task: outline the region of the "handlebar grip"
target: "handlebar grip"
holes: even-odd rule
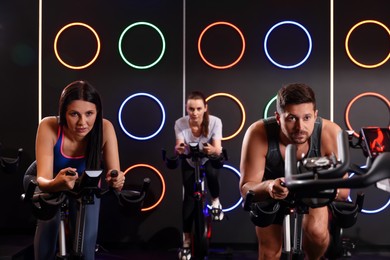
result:
[[[167,153],[165,149],[162,149],[161,153],[162,151],[162,158],[164,162],[166,159],[166,153]]]
[[[142,188],[141,193],[146,193],[148,191],[151,181],[151,179],[150,178],[146,178],[143,180],[143,184]]]
[[[71,170],[67,170],[66,175],[69,176],[75,176],[76,174],[77,173]]]
[[[363,207],[363,205],[365,194],[363,193],[358,193],[357,195],[356,202],[357,207],[358,206],[359,211],[360,213]]]
[[[249,190],[246,195],[245,198],[245,200],[243,206],[244,210],[249,211],[251,210],[251,206],[253,199],[255,195],[255,193],[251,190]]]
[[[227,151],[224,147],[222,150],[223,156],[226,162],[227,160],[228,162],[228,156]]]
[[[116,170],[112,170],[110,173],[111,177],[117,177],[118,175],[118,171]]]

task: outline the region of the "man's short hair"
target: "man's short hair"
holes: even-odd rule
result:
[[[289,84],[282,87],[278,92],[277,97],[276,108],[278,113],[283,113],[287,105],[295,104],[312,103],[314,107],[314,110],[316,110],[316,103],[315,94],[313,90],[308,85],[301,83],[292,83],[294,84]]]

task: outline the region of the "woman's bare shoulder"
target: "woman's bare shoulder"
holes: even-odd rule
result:
[[[43,128],[41,127],[52,129],[57,129],[59,124],[58,123],[58,117],[54,116],[49,116],[44,118],[40,121],[39,126],[39,127]]]

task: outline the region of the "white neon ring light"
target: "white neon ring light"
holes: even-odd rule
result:
[[[267,33],[265,37],[264,44],[264,50],[267,57],[275,66],[285,69],[292,69],[297,67],[303,64],[308,58],[309,57],[312,50],[312,42],[310,34],[305,27],[298,23],[293,21],[284,21],[278,23],[271,27],[271,28]],[[308,39],[309,45],[309,47],[306,56],[299,62],[293,65],[283,65],[273,60],[268,52],[267,45],[268,40],[269,36],[274,29],[285,24],[290,24],[295,25],[302,29],[306,34]]]
[[[137,69],[147,69],[154,66],[155,65],[160,61],[163,56],[165,52],[166,45],[164,36],[160,30],[154,25],[150,23],[146,22],[137,22],[128,26],[122,33],[119,39],[118,46],[118,48],[121,58],[130,66]],[[122,48],[122,41],[127,31],[134,27],[140,25],[144,25],[149,26],[156,30],[160,36],[161,37],[162,45],[162,49],[160,54],[158,58],[152,63],[144,66],[136,65],[128,61],[123,53]]]
[[[164,108],[162,104],[157,98],[150,94],[146,93],[137,93],[132,95],[125,99],[119,109],[118,116],[119,123],[123,131],[130,137],[137,140],[147,140],[152,138],[158,134],[161,130],[163,126],[165,123],[165,119],[166,117]],[[127,102],[133,98],[138,97],[143,96],[148,97],[154,100],[159,106],[161,110],[162,116],[161,124],[160,125],[156,132],[148,136],[144,136],[142,137],[133,135],[127,131],[122,122],[122,111]]]
[[[241,205],[241,204],[243,200],[241,196],[240,197],[240,198],[237,203],[232,206],[228,208],[222,209],[223,212],[226,212],[231,211]],[[239,179],[241,176],[240,172],[238,170],[231,166],[230,165],[224,164],[223,167],[224,168],[230,169],[232,171],[238,176]],[[211,209],[211,206],[209,205],[206,206],[210,209]]]
[[[377,209],[367,210],[369,209],[362,209],[361,211],[366,214],[375,214],[380,212],[387,208],[390,204],[390,197],[389,200],[381,207]],[[352,200],[349,194],[348,197],[348,201],[351,202],[352,202]],[[351,175],[349,175],[349,179],[350,178],[356,173],[351,173]],[[363,166],[362,168],[364,168]]]

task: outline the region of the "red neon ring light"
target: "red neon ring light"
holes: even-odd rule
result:
[[[158,206],[161,202],[165,194],[165,182],[163,177],[161,173],[154,167],[148,164],[136,164],[132,166],[131,166],[125,170],[124,174],[126,175],[128,172],[135,168],[140,167],[144,167],[148,168],[152,170],[157,174],[161,181],[162,187],[162,191],[160,196],[156,203],[151,206],[146,208],[142,208],[141,211],[148,211]]]
[[[346,109],[345,115],[345,119],[347,126],[349,130],[354,131],[354,133],[353,133],[355,137],[359,137],[359,134],[355,131],[353,129],[350,122],[349,117],[350,110],[352,106],[352,104],[362,97],[369,96],[376,97],[383,101],[387,104],[387,105],[390,110],[390,101],[384,96],[380,94],[373,92],[365,92],[358,95],[350,101]]]
[[[216,22],[211,24],[204,29],[200,35],[198,41],[198,51],[203,61],[211,67],[215,68],[216,69],[226,69],[231,67],[238,63],[241,59],[242,58],[245,51],[245,47],[246,45],[244,36],[238,27],[230,23],[221,21],[220,22]],[[212,27],[217,25],[226,25],[231,27],[235,29],[239,34],[241,38],[242,42],[242,48],[241,52],[239,56],[235,61],[230,64],[223,66],[221,66],[215,65],[208,61],[204,56],[201,49],[201,44],[202,38],[206,31]]]
[[[99,55],[101,46],[99,37],[96,31],[90,26],[84,23],[79,22],[75,22],[67,25],[62,28],[57,34],[55,38],[54,45],[54,49],[55,55],[61,64],[71,69],[83,69],[89,66],[94,63],[98,56]],[[58,53],[57,47],[57,43],[59,38],[63,31],[72,26],[80,26],[85,27],[91,31],[94,35],[96,39],[97,43],[97,49],[95,55],[92,59],[91,61],[84,65],[78,66],[76,66],[70,65],[63,61]]]

